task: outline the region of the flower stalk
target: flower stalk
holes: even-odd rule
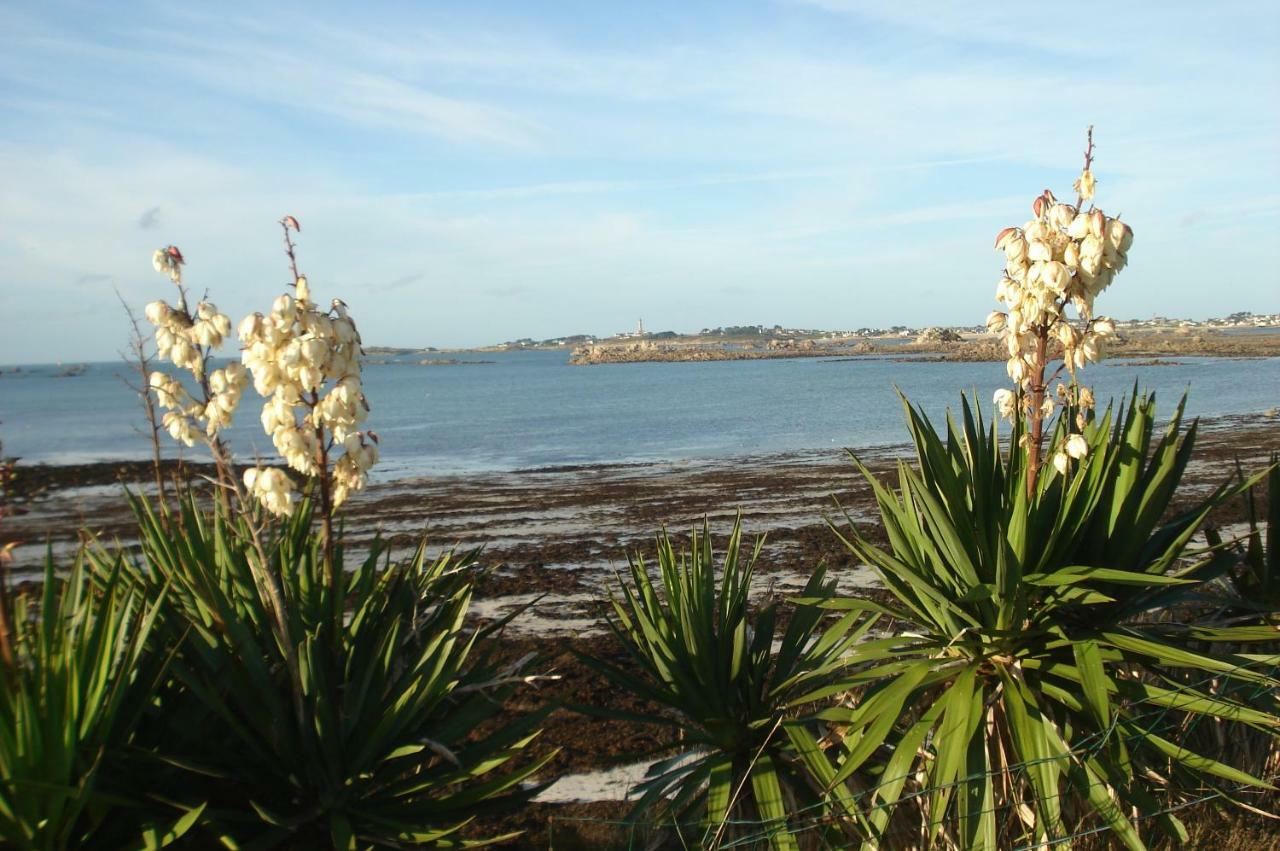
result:
[[[1105,340],[1115,334],[1115,323],[1105,316],[1094,316],[1094,302],[1127,264],[1127,253],[1133,239],[1133,230],[1118,218],[1109,217],[1092,203],[1097,182],[1092,170],[1094,145],[1091,126],[1088,131],[1082,174],[1075,182],[1076,204],[1061,203],[1048,188],[1031,202],[1033,217],[1021,227],[1006,227],[998,233],[994,246],[1005,254],[1005,266],[995,294],[1006,309],[989,314],[986,327],[1000,336],[1008,351],[1007,372],[1017,390],[997,390],[994,401],[1003,417],[1025,419],[1024,448],[1027,454],[1026,491],[1029,499],[1034,496],[1044,464],[1043,451],[1045,424],[1059,405],[1076,413],[1076,422],[1066,424],[1071,435],[1080,433],[1093,406],[1092,394],[1079,384],[1077,372],[1088,363],[1100,361],[1105,356]],[[1079,456],[1069,453],[1070,439],[1053,453],[1053,469],[1064,476]],[[1071,376],[1068,384],[1059,384],[1052,397],[1048,386],[1065,371]],[[1050,374],[1049,367],[1056,358],[1062,361]]]
[[[286,254],[294,277],[292,292],[277,296],[268,315],[256,313],[242,320],[237,331],[243,344],[242,361],[251,375],[256,392],[267,399],[262,409],[261,424],[290,469],[314,480],[319,507],[326,582],[333,584],[334,515],[352,492],[362,490],[378,457],[377,433],[360,429],[370,409],[362,389],[360,336],[344,302],[335,298],[326,311],[313,302],[309,281],[298,270],[293,234],[301,230],[296,218],[288,215],[281,220]],[[295,495],[292,481],[279,469],[254,468],[245,473],[245,485],[270,512],[285,517],[294,511]]]
[[[176,246],[170,245],[153,254],[153,268],[169,278],[178,290],[176,305],[162,300],[149,303],[144,310],[145,317],[154,327],[157,358],[191,374],[198,391],[193,393],[176,377],[163,371],[151,371],[147,378],[148,386],[158,405],[166,411],[159,422],[173,439],[190,448],[199,440],[207,446],[215,464],[218,482],[226,486],[232,479],[230,455],[219,433],[229,426],[248,380],[243,365],[232,363],[221,369],[209,370],[211,359],[231,332],[231,320],[204,297],[192,310],[188,305],[187,292],[182,279],[183,254]]]

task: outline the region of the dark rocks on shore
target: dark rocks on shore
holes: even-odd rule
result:
[[[915,345],[926,345],[944,343],[956,343],[963,342],[964,338],[957,332],[949,328],[933,326],[926,329],[919,335],[915,341]]]

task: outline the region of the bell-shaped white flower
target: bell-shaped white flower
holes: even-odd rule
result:
[[[1059,475],[1066,476],[1069,464],[1068,457],[1065,453],[1060,451],[1054,454],[1052,458],[1052,465]]]

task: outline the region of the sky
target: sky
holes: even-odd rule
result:
[[[149,263],[154,248],[176,243],[187,257],[186,282],[234,318],[266,308],[290,280],[277,221],[287,213],[300,220],[299,262],[317,298],[342,297],[369,344],[450,347],[632,329],[692,331],[715,325],[759,324],[822,328],[979,323],[992,308],[1001,261],[991,245],[999,229],[1028,219],[1031,199],[1047,186],[1066,197],[1081,165],[1085,126],[1095,125],[1098,205],[1136,230],[1129,264],[1097,308],[1120,318],[1280,311],[1280,11],[1274,2],[986,3],[830,0],[759,2],[145,3],[3,2],[0,23],[0,364],[112,359],[128,340],[121,299],[136,308],[173,290]]]

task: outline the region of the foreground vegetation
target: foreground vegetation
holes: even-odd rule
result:
[[[967,399],[942,431],[903,400],[916,458],[885,483],[866,470],[888,545],[849,519],[831,532],[880,576],[885,593],[875,600],[842,598],[821,565],[796,599],[753,606],[750,595],[758,550],[746,555],[738,524],[719,555],[705,527],[682,552],[664,532],[657,541],[656,573],[638,553],[613,592],[609,623],[619,655],[582,662],[652,710],[624,718],[675,731],[678,743],[635,790],[631,823],[654,845],[717,847],[1008,848],[1084,845],[1098,835],[1131,850],[1191,840],[1179,811],[1204,800],[1257,813],[1273,805],[1280,737],[1280,473],[1275,464],[1192,499],[1178,489],[1194,451],[1196,427],[1177,414],[1157,439],[1154,398],[1139,395],[1100,411],[1077,373],[1100,358],[1115,325],[1092,311],[1094,300],[1125,266],[1133,231],[1092,207],[1091,147],[1071,205],[1043,192],[1027,225],[999,233],[1006,266],[989,326],[1001,339],[1013,388],[997,391],[991,417]],[[207,300],[189,305],[177,248],[156,252],[155,266],[177,286],[177,300],[147,305],[157,352],[174,370],[140,368],[156,447],[156,493],[130,496],[142,544],[132,551],[90,538],[70,566],[48,560],[43,584],[16,592],[0,580],[0,838],[10,847],[454,847],[514,840],[476,825],[481,817],[523,806],[553,779],[538,731],[551,708],[516,699],[546,675],[531,657],[501,662],[503,619],[478,629],[467,614],[480,569],[476,552],[393,559],[379,539],[359,558],[348,552],[340,510],[379,458],[360,381],[360,336],[342,301],[320,308],[296,263],[293,217],[281,220],[294,288],[239,324],[243,363],[210,369],[232,323]],[[251,386],[264,398],[261,420],[284,464],[253,466],[241,476],[220,437]],[[207,481],[169,483],[160,473],[159,434],[206,446],[216,464]],[[1205,525],[1215,507],[1243,498],[1252,506],[1249,534],[1225,541]],[[618,717],[618,711],[583,705],[575,710]]]

